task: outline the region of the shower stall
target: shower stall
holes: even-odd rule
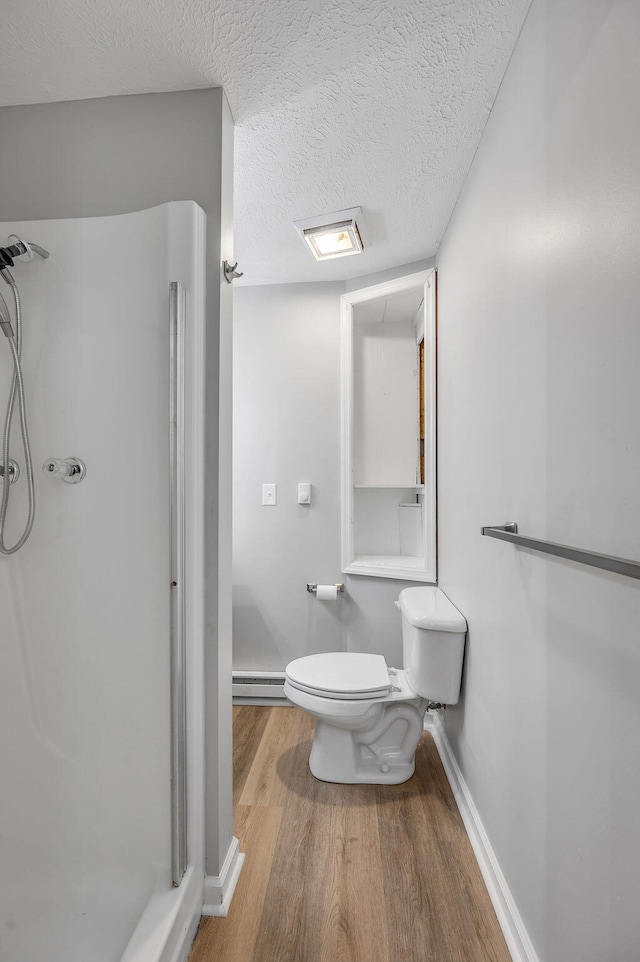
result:
[[[0,555],[0,957],[3,962],[167,962],[182,958],[201,912],[203,886],[203,458],[205,214],[195,203],[178,201],[138,213],[83,219],[0,224],[0,248],[12,234],[50,252],[49,258],[17,256],[11,269],[22,304],[21,365],[34,480],[35,512],[31,534],[16,553]],[[29,516],[29,495],[17,400],[9,448],[17,480],[8,485],[4,541],[9,547],[19,540]],[[0,341],[0,416],[11,393],[14,366],[5,316]],[[10,286],[0,282],[5,301],[16,317]]]

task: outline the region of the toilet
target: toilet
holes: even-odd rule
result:
[[[285,669],[284,693],[292,703],[315,716],[317,721],[309,763],[312,774],[320,780],[336,783],[398,784],[410,778],[415,770],[415,752],[422,733],[425,713],[430,703],[455,704],[459,698],[466,627],[465,618],[439,588],[428,586],[402,589],[397,603],[401,613],[404,669],[389,668],[382,654],[335,652],[310,655],[292,661]]]

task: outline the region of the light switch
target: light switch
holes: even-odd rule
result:
[[[264,483],[262,486],[262,505],[276,505],[277,501],[277,485],[274,483]]]
[[[311,483],[304,482],[298,484],[298,504],[306,505],[311,503]]]

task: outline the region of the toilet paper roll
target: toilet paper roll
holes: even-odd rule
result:
[[[325,585],[317,584],[316,596],[318,600],[329,601],[336,600],[338,595],[337,585]]]

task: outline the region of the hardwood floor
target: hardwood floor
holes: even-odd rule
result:
[[[426,732],[419,743],[415,776],[400,786],[338,786],[317,781],[309,772],[308,761],[315,720],[296,708],[234,707],[234,829],[246,858],[228,917],[202,919],[189,962],[510,962],[510,957],[434,744]]]

